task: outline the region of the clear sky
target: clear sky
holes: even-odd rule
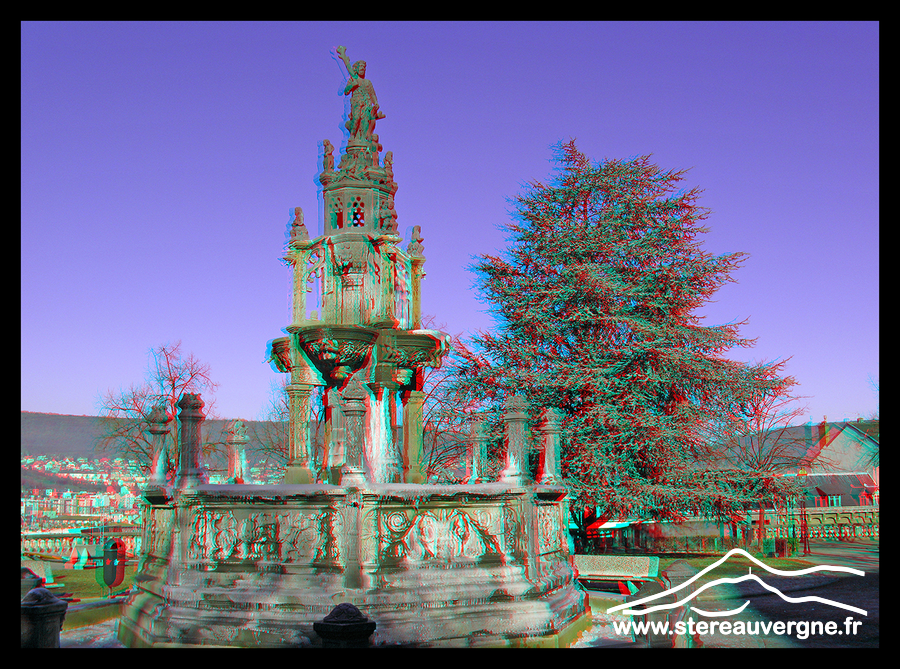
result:
[[[303,207],[311,234],[321,234],[317,185],[322,139],[342,145],[344,72],[330,50],[344,44],[351,62],[363,58],[385,117],[376,128],[385,151],[393,151],[398,222],[407,242],[412,225],[421,225],[426,259],[422,309],[452,334],[493,327],[467,270],[476,254],[501,252],[512,198],[527,181],[548,179],[552,144],[572,137],[592,160],[650,155],[664,169],[690,168],[686,185],[704,188],[701,204],[712,210],[704,246],[713,253],[747,252],[750,258],[702,313],[708,325],[750,319],[741,334],[759,339],[755,348],[734,350],[730,357],[746,361],[791,358],[788,367],[815,421],[869,416],[878,406],[878,23],[75,23],[29,22],[22,24],[21,193],[21,410],[96,416],[101,393],[143,380],[151,347],[178,340],[209,366],[219,385],[215,406],[221,418],[261,418],[277,376],[264,361],[266,346],[290,321],[290,276],[281,258],[293,206]]]

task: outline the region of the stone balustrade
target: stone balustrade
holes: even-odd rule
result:
[[[536,437],[530,441],[525,437],[529,410],[524,396],[511,396],[507,401],[503,421],[503,448],[497,482],[515,486],[537,483],[550,486],[561,486],[560,455],[560,438],[563,416],[558,409],[550,407],[541,411]],[[378,463],[366,462],[365,442],[367,405],[363,388],[357,384],[347,388],[340,396],[340,420],[334,420],[341,447],[337,464],[335,454],[329,456],[330,462],[315,464],[308,456],[303,463],[304,477],[292,476],[284,482],[292,484],[310,484],[327,483],[357,487],[372,483],[391,483],[372,479],[371,472],[379,469]],[[181,468],[175,480],[175,488],[193,487],[209,482],[202,461],[199,426],[204,421],[200,395],[185,395],[181,402],[181,444],[176,459]],[[412,390],[405,399],[406,412],[413,417],[397,428],[397,439],[401,442],[403,478],[398,482],[426,484],[426,476],[423,466],[422,408],[424,393]],[[471,420],[469,441],[460,470],[465,472],[463,480],[466,484],[492,483],[487,456],[487,445],[490,440],[484,418],[475,414]],[[246,456],[243,450],[249,440],[245,435],[234,435],[233,428],[227,440],[229,463],[228,483],[251,484],[244,477]],[[538,452],[537,476],[532,476],[529,466],[531,448]],[[292,428],[296,434],[309,434],[308,426],[299,423]],[[291,452],[287,469],[297,468],[298,454]],[[303,450],[306,455],[313,449],[308,445]],[[303,441],[299,438],[292,443],[298,444]],[[340,472],[335,478],[334,469]]]

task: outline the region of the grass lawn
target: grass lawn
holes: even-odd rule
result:
[[[754,563],[742,556],[736,555],[731,557],[716,569],[716,578],[726,577],[731,578],[746,575],[749,567],[757,567]],[[766,565],[776,569],[789,570],[796,570],[815,566],[815,564],[799,558],[763,558]],[[700,571],[719,560],[723,556],[706,556],[702,557],[679,558],[698,571]],[[664,570],[677,559],[673,558],[661,558],[660,563],[660,569]]]
[[[63,568],[63,563],[52,562],[52,570],[54,582],[63,586],[53,589],[54,594],[67,593],[72,593],[73,598],[87,601],[106,598],[109,593],[109,589],[103,582],[103,576],[102,569],[89,569],[79,570]],[[125,568],[125,576],[122,584],[112,590],[113,594],[125,592],[132,587],[137,565],[136,561],[129,561]]]

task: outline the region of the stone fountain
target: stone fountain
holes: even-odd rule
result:
[[[506,415],[506,466],[496,482],[485,478],[484,429],[473,424],[467,485],[430,485],[423,469],[423,368],[439,366],[450,345],[446,333],[421,328],[420,289],[425,259],[420,226],[415,226],[405,251],[399,247],[392,154],[382,155],[374,123],[383,116],[361,60],[351,65],[341,46],[337,52],[349,72],[345,94],[351,96],[347,143],[335,168],[332,144],[325,139],[320,176],[324,217],[321,236],[311,239],[300,207],[293,209],[285,260],[293,270],[293,322],[269,344],[268,355],[275,369],[290,375],[289,458],[282,485],[252,485],[233,472],[229,484],[209,485],[200,458],[199,437],[203,400],[187,394],[180,401],[182,428],[178,471],[170,485],[157,472],[144,495],[142,549],[136,590],[124,606],[117,636],[127,646],[313,646],[320,643],[314,628],[339,604],[350,603],[376,625],[372,643],[429,646],[565,645],[591,622],[586,593],[576,584],[568,533],[568,510],[558,471],[558,414],[545,410],[540,429],[541,473],[538,482],[529,477],[525,426],[528,408],[520,396],[509,399]],[[315,387],[322,387],[326,421],[324,454],[316,463],[309,432],[310,404]],[[151,425],[152,434],[164,434],[169,417],[161,414]],[[306,304],[316,284],[319,304]]]

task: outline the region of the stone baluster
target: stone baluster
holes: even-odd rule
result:
[[[556,407],[548,407],[543,413],[539,430],[541,434],[541,445],[539,475],[539,483],[547,485],[561,485],[562,481],[560,469],[560,437],[563,415]]]
[[[487,441],[486,426],[484,420],[480,418],[475,418],[471,424],[470,431],[470,438],[468,448],[469,452],[468,465],[468,474],[466,482],[472,484],[482,483],[486,481],[486,449]]]
[[[181,489],[195,487],[200,484],[208,483],[208,476],[201,462],[201,427],[205,417],[201,410],[204,404],[199,394],[185,393],[178,404],[181,411],[179,415],[180,427],[180,440],[179,467],[176,477],[176,488]]]
[[[418,390],[412,390],[405,394],[405,400],[403,412],[403,454],[404,476],[405,482],[421,484],[426,482],[426,477],[423,467],[423,408],[425,393]]]
[[[505,467],[500,478],[500,482],[512,485],[525,485],[530,479],[527,470],[527,455],[525,435],[525,423],[527,419],[525,398],[519,394],[508,398],[505,405],[506,411],[504,415],[505,429]]]
[[[345,433],[344,463],[341,470],[341,486],[363,487],[367,483],[363,461],[365,418],[365,392],[359,383],[351,382],[342,395],[344,402],[343,411],[344,415]]]
[[[166,485],[166,470],[167,466],[166,449],[166,440],[170,430],[169,423],[171,419],[168,415],[164,403],[160,403],[154,407],[148,416],[149,425],[148,430],[153,437],[153,459],[148,487],[162,487]]]

